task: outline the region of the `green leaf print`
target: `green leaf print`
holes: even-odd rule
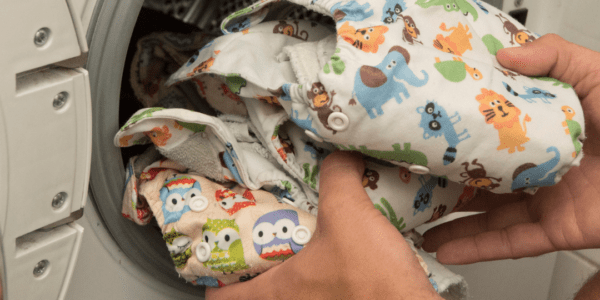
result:
[[[397,217],[393,209],[389,203],[386,199],[382,197],[380,201],[383,206],[382,208],[382,206],[378,204],[374,204],[375,208],[379,210],[386,218],[388,218],[394,227],[396,227],[398,231],[400,231],[406,227],[406,224],[402,216],[399,220]],[[387,211],[388,213],[386,213],[386,209]]]

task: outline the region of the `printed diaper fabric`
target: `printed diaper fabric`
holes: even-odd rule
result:
[[[293,0],[292,2],[332,17],[336,22],[335,33],[326,27],[308,22],[288,20],[259,23],[261,11],[275,1],[262,1],[226,19],[222,27],[226,35],[218,38],[198,53],[195,59],[175,72],[167,83],[171,84],[192,78],[199,74],[236,74],[245,84],[239,91],[238,96],[266,101],[279,107],[314,140],[327,142],[343,150],[353,150],[419,173],[445,178],[453,182],[461,182],[496,193],[526,192],[533,193],[540,187],[554,185],[571,167],[579,165],[585,129],[582,108],[572,87],[553,79],[527,77],[502,68],[494,57],[499,49],[523,45],[539,37],[506,14],[478,0],[351,0]],[[228,30],[234,24],[242,31]]]
[[[218,287],[237,282],[246,281],[289,258],[301,250],[310,239],[317,221],[314,216],[302,210],[277,201],[276,197],[265,191],[253,191],[238,185],[228,187],[211,181],[203,177],[190,174],[182,174],[172,170],[165,170],[140,186],[140,193],[148,202],[162,231],[164,240],[174,262],[177,271],[186,281],[207,286]]]
[[[298,207],[302,207],[309,211],[315,210],[315,206],[309,204],[316,202],[316,193],[305,189],[293,178],[289,176],[257,139],[254,133],[256,129],[243,117],[230,115],[217,118],[200,113],[182,109],[147,108],[139,111],[131,117],[116,135],[114,139],[115,146],[122,147],[145,144],[153,144],[164,157],[177,162],[188,169],[218,182],[234,182],[253,190],[262,188]]]
[[[275,110],[267,103],[247,101],[249,115],[260,127],[252,125],[248,120],[238,117],[223,117],[217,118],[186,110],[153,108],[141,110],[131,118],[117,134],[114,141],[116,146],[125,147],[140,144],[153,143],[161,154],[185,168],[216,181],[237,183],[252,190],[263,189],[270,192],[278,199],[313,214],[317,214],[319,173],[323,159],[335,149],[330,145],[313,141],[284,112]],[[473,184],[466,186],[450,181],[446,178],[427,174],[421,175],[410,172],[407,168],[372,159],[366,162],[366,169],[363,179],[363,186],[377,209],[381,211],[400,232],[406,232],[424,223],[434,221],[451,212],[474,197],[477,192]],[[473,173],[480,169],[474,165],[464,167]],[[135,185],[129,186],[132,195],[136,194]],[[134,199],[123,205],[133,207]]]
[[[164,85],[171,74],[190,59],[192,55],[215,38],[214,36],[198,32],[187,34],[167,32],[157,32],[144,37],[137,42],[136,49],[131,64],[129,81],[134,92],[136,100],[141,103],[143,107],[183,108],[198,111],[206,111],[207,107],[202,106],[203,101],[197,101],[202,98],[214,109],[222,113],[240,115],[247,115],[246,108],[236,93],[230,78],[226,76],[218,76],[211,74],[199,76],[188,82],[168,87]]]
[[[220,287],[230,284],[249,280],[298,253],[311,240],[316,224],[315,216],[278,200],[273,194],[262,190],[252,191],[234,183],[219,184],[193,173],[184,173],[166,166],[171,166],[181,170],[181,166],[171,161],[162,159],[145,168],[139,181],[138,197],[144,201],[160,227],[167,248],[174,263],[177,272],[187,281],[193,284]],[[447,270],[414,243],[415,234],[407,234],[405,238],[436,290],[442,295],[450,293],[457,299],[466,298],[466,285],[463,278]],[[130,161],[128,169],[133,169],[135,158]],[[125,192],[126,203],[130,196]],[[457,294],[456,286],[462,287]],[[133,172],[132,178],[137,178]]]

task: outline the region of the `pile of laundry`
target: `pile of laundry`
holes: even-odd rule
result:
[[[297,253],[309,241],[316,224],[320,166],[325,156],[337,149],[363,152],[367,164],[362,184],[378,210],[405,236],[437,290],[447,299],[464,299],[467,284],[418,248],[422,240],[413,228],[449,214],[474,197],[478,188],[498,193],[524,192],[533,193],[540,187],[552,185],[581,160],[584,123],[578,98],[570,86],[548,78],[529,78],[502,68],[494,57],[499,49],[532,41],[539,37],[488,4],[468,0],[290,1],[289,5],[302,5],[334,19],[336,28],[305,20],[264,20],[273,1],[265,0],[230,16],[222,23],[223,37],[158,33],[139,40],[130,80],[138,99],[146,107],[133,115],[114,137],[118,147],[152,144],[146,152],[129,160],[122,214],[139,224],[147,224],[153,216],[158,222],[178,273],[189,282],[210,286],[221,286],[250,279]],[[207,114],[180,89],[189,82],[217,114]]]

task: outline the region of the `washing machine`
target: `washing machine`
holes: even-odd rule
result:
[[[188,284],[178,277],[161,235],[155,227],[137,225],[121,216],[121,205],[125,174],[122,151],[111,143],[120,125],[132,112],[121,106],[123,73],[127,68],[128,50],[135,28],[168,26],[141,16],[142,7],[158,10],[186,25],[210,31],[218,28],[218,22],[228,14],[253,2],[248,0],[149,0],[145,3],[141,0],[4,0],[0,5],[1,44],[0,67],[0,268],[1,297],[7,300],[52,299],[203,299],[204,288]],[[593,250],[553,253],[534,258],[449,267],[466,278],[473,299],[568,299],[588,276],[598,270],[600,252]],[[600,4],[597,0],[483,0],[510,14],[538,34],[557,33],[569,40],[600,52],[600,29],[594,23]],[[279,13],[297,18],[297,11]],[[435,224],[455,218],[460,215],[450,215]],[[321,18],[313,13],[310,18]]]

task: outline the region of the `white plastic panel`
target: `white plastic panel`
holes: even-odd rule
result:
[[[559,251],[554,269],[550,290],[548,296],[548,300],[569,300],[573,298],[589,277],[596,273],[598,270],[598,265],[588,260],[575,251],[573,252],[560,252]]]
[[[78,18],[81,23],[81,28],[83,33],[86,33],[89,27],[95,6],[98,0],[67,0],[68,5],[71,10],[73,16]],[[87,49],[87,43],[86,46]]]
[[[70,277],[75,259],[82,240],[83,228],[73,223],[58,227],[46,232],[33,232],[17,240],[17,246],[14,259],[10,259],[6,262],[7,268],[7,291],[8,299],[28,300],[51,299],[63,299]],[[38,276],[34,275],[34,270],[39,262],[45,260],[49,263],[44,272]]]
[[[3,68],[2,72],[15,74],[74,57],[79,56],[82,52],[80,44],[69,8],[65,0],[46,0],[42,1],[26,0],[16,0],[14,1],[3,1],[3,7],[0,11],[0,28],[2,28],[2,55],[0,55],[0,64]],[[42,28],[48,28],[50,32],[49,40],[41,47],[36,46],[34,42],[35,33]]]
[[[82,207],[86,198],[89,174],[91,126],[88,72],[82,69],[76,70],[57,68],[51,68],[32,73],[18,78],[15,100],[3,102],[3,112],[7,135],[6,144],[8,151],[8,199],[5,238],[15,238],[67,217]],[[67,202],[58,209],[52,207],[53,197],[62,192],[67,194]],[[53,106],[55,96],[63,92],[69,93],[65,104],[60,110]]]

